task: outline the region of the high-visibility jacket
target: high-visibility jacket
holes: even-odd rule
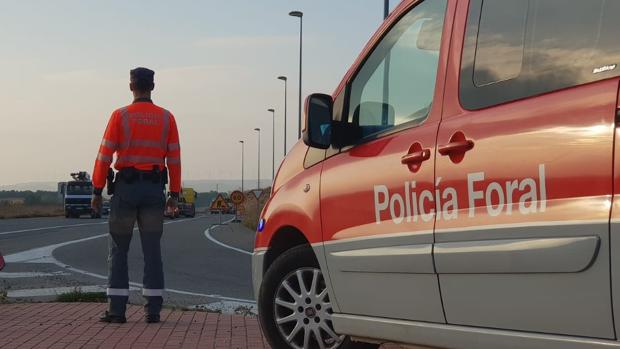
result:
[[[114,154],[116,154],[116,159],[114,167],[118,170],[133,167],[139,170],[150,171],[155,165],[162,169],[167,166],[170,179],[169,184],[169,191],[178,193],[181,188],[181,166],[179,136],[175,118],[170,112],[154,104],[149,100],[145,99],[136,101],[130,105],[119,109],[113,112],[108,123],[102,142],[100,146],[93,173],[93,185],[96,190],[104,189],[106,183],[107,172],[113,161]]]

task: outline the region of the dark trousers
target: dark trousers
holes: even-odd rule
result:
[[[163,302],[164,280],[160,243],[163,231],[163,217],[165,202],[165,196],[161,184],[148,181],[136,181],[129,183],[119,180],[116,184],[115,193],[112,198],[109,221],[109,257],[108,262],[109,268],[108,283],[109,313],[115,315],[124,315],[129,294],[128,259],[128,253],[136,220],[138,225],[144,258],[143,295],[146,299],[145,312],[149,314],[159,314]]]

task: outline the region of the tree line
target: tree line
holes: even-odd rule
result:
[[[8,200],[16,200],[23,201],[23,205],[53,205],[62,203],[62,198],[57,192],[47,191],[21,191],[11,190],[9,191],[0,191],[0,204],[8,204],[11,202]]]

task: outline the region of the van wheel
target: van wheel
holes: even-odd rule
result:
[[[334,332],[331,316],[333,312],[330,299],[323,276],[312,250],[307,244],[290,249],[277,258],[266,272],[259,293],[258,306],[260,323],[264,333],[271,347],[276,348],[308,349],[313,348],[338,349],[363,349],[378,348],[378,345],[351,341],[347,336],[339,335]]]

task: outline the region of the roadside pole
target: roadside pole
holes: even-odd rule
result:
[[[219,213],[219,223],[221,226],[222,222],[222,216],[224,211],[229,209],[228,205],[226,201],[221,193],[218,193],[217,196],[211,204],[209,208],[209,211],[213,213],[213,212],[217,212],[218,215]]]
[[[244,201],[245,200],[245,196],[243,192],[241,191],[234,191],[230,194],[230,198],[232,202],[235,206],[235,218],[234,222],[240,222],[240,220],[238,214],[239,208]]]

